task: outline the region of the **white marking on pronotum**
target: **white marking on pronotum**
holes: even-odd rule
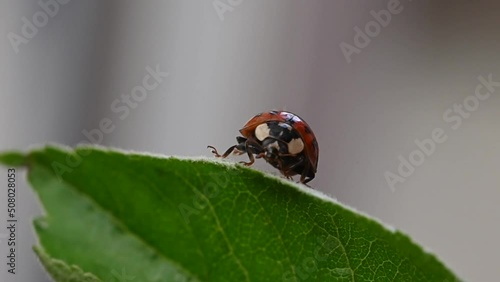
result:
[[[294,138],[296,139],[292,139],[288,144],[288,150],[290,154],[296,154],[300,153],[304,149],[304,145],[303,141],[299,138]]]
[[[255,134],[256,138],[260,141],[262,141],[268,137],[269,137],[270,131],[270,130],[267,124],[263,123],[263,124],[258,125],[255,130]]]

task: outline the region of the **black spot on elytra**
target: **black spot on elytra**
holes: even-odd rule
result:
[[[318,148],[318,143],[316,139],[315,138],[312,142],[312,146],[316,149]]]
[[[312,130],[307,126],[305,126],[305,131],[307,134],[311,134],[312,132]]]

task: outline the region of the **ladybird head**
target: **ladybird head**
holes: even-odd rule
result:
[[[265,159],[270,162],[276,162],[279,157],[279,147],[277,142],[275,140],[275,142],[268,144],[264,147],[265,149]]]

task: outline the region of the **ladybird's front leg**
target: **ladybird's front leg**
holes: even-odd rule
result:
[[[239,163],[244,165],[247,166],[251,166],[255,161],[254,155],[249,151],[247,149],[247,154],[250,160],[250,162],[240,161]]]
[[[215,147],[211,146],[207,146],[208,149],[212,149],[211,150],[215,157],[221,158],[225,158],[232,153],[240,155],[247,151],[246,146],[247,139],[243,137],[239,136],[236,139],[238,143],[237,145],[232,145],[234,146],[229,147],[223,155],[220,155]]]
[[[255,158],[262,158],[265,154],[262,150],[262,149],[261,145],[254,141],[248,138],[245,142],[245,146],[247,154],[250,160],[250,162],[246,162],[242,161],[240,163],[246,166],[250,166],[255,162]],[[256,153],[259,152],[256,156],[257,157],[254,157],[254,153]]]
[[[225,158],[232,153],[242,154],[245,151],[241,151],[241,144],[237,144],[239,145],[234,145],[228,148],[224,154],[222,155],[220,155],[215,147],[211,146],[207,146],[208,149],[211,149],[211,151],[214,155],[216,157],[221,158]]]
[[[209,146],[206,147],[209,149],[211,149],[211,151],[214,155],[215,157],[220,158],[224,158],[232,152],[236,146],[237,145],[232,146],[222,155],[220,155],[215,147],[209,145]]]

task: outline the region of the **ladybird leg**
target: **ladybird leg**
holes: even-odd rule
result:
[[[215,157],[221,158],[225,158],[232,153],[239,155],[243,154],[246,150],[246,145],[247,139],[241,136],[237,136],[236,139],[238,143],[237,145],[232,145],[234,146],[229,147],[223,155],[220,155],[215,147],[211,146],[206,147],[212,150],[211,152],[215,155]]]
[[[288,175],[288,170],[284,171],[281,171],[280,169],[280,171],[284,176],[287,180],[293,181],[293,176],[289,174]]]
[[[306,166],[306,170],[305,168],[301,175],[300,182],[301,183],[309,187],[306,183],[307,183],[314,179],[315,175],[313,173],[313,176],[307,177],[307,173],[308,174],[310,169],[311,169],[309,162]]]
[[[244,142],[245,145],[247,154],[250,160],[250,162],[246,162],[242,161],[240,163],[246,166],[250,166],[255,162],[255,158],[261,158],[264,157],[265,153],[263,152],[262,151],[262,146],[256,142],[251,140],[247,139],[245,143]],[[256,154],[256,157],[254,157],[253,153],[254,154],[256,150],[254,149],[257,149],[262,152]],[[254,150],[252,150],[252,146],[253,148]]]
[[[306,183],[305,181],[306,175],[304,171],[301,175],[299,182],[304,184]],[[308,181],[310,181],[309,178]]]
[[[259,143],[254,141],[255,140],[247,139],[244,144],[245,144],[246,151],[250,160],[250,162],[239,162],[247,166],[251,166],[254,163],[256,158],[258,159],[262,158],[267,154],[264,152],[264,148]],[[254,157],[253,153],[254,154],[256,155]]]
[[[206,147],[213,150],[211,151],[214,155],[215,157],[220,158],[225,158],[235,150],[235,148],[239,145],[234,145],[230,147],[229,147],[223,155],[220,155],[215,147],[211,146],[208,146]]]
[[[305,184],[307,183],[313,179],[314,179],[314,176],[310,177],[306,177],[309,172],[310,168],[310,164],[306,164],[306,166],[301,175],[299,182],[307,186],[309,186]],[[294,179],[290,176],[289,176],[288,172],[292,170],[296,167],[303,164],[305,160],[303,159],[300,160],[300,161],[286,168],[282,173],[284,175],[289,179]]]
[[[289,180],[293,180],[293,177],[292,176],[288,174],[289,168],[283,168],[283,164],[281,160],[281,159],[276,160],[278,161],[279,170],[285,178]]]
[[[283,169],[283,165],[280,159],[278,159],[278,164],[279,168],[278,168],[281,174],[288,180],[293,181],[293,176],[290,174],[289,173],[290,169],[288,168]]]
[[[297,162],[293,164],[286,168],[286,170],[285,170],[287,173],[292,170],[296,167],[303,164],[304,160],[305,159],[301,158],[300,161]],[[282,156],[296,156],[294,155],[284,154],[280,154],[280,158]]]
[[[254,157],[258,159],[259,159],[264,157],[265,155],[265,153],[263,152],[261,153],[259,153],[259,154]]]
[[[301,181],[301,183],[309,187],[311,186],[307,185],[308,182],[314,179],[314,176],[310,177],[309,177],[303,181]]]
[[[304,180],[302,180],[302,176],[301,175],[301,179],[300,183],[301,183],[309,187],[310,187],[310,186],[306,184],[315,178],[315,176],[309,177],[304,176]]]
[[[242,161],[238,162],[246,166],[251,166],[255,161],[254,155],[248,150],[247,149],[247,154],[250,160],[250,162],[249,162]]]

